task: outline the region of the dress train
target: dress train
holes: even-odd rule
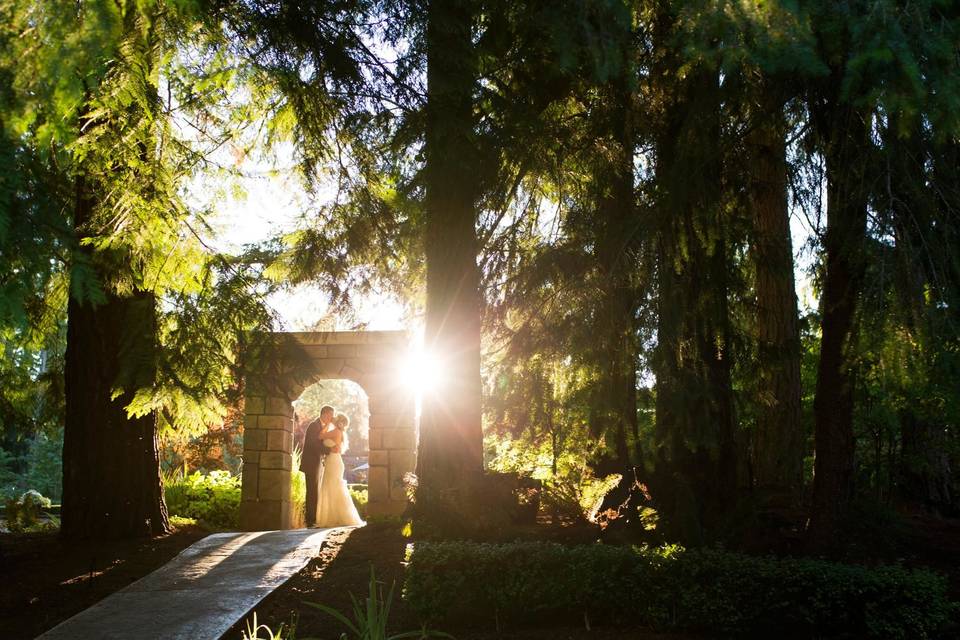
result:
[[[330,453],[325,457],[318,499],[316,527],[360,526],[365,524],[359,514],[349,493],[347,483],[343,476],[345,467],[340,453]]]

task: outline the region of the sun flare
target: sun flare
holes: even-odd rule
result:
[[[409,355],[409,360],[401,370],[404,383],[417,392],[418,396],[430,393],[436,393],[442,385],[443,375],[443,368],[441,360],[434,354],[422,349],[416,349]]]

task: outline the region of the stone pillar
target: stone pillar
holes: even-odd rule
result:
[[[244,444],[244,458],[240,523],[241,529],[250,531],[288,529],[292,527],[291,481],[293,437],[292,406],[289,399],[274,392],[272,396],[266,392],[250,390],[245,399]]]
[[[400,515],[405,509],[408,503],[404,478],[406,474],[415,471],[417,441],[415,419],[415,405],[413,395],[409,390],[386,384],[366,383],[370,409],[369,428],[369,439],[368,512],[371,516]]]

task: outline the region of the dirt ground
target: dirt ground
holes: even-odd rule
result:
[[[31,639],[161,566],[189,545],[205,536],[207,532],[197,527],[186,527],[169,535],[146,540],[65,544],[59,540],[56,533],[0,534],[0,637],[4,640]]]
[[[350,610],[350,592],[359,597],[366,593],[370,565],[374,567],[378,579],[388,584],[395,582],[398,586],[394,602],[396,620],[402,619],[403,608],[398,596],[402,577],[402,567],[407,540],[391,528],[369,525],[364,528],[331,532],[325,541],[319,555],[295,576],[256,607],[258,624],[267,624],[274,632],[283,624],[289,624],[299,610],[298,637],[314,636],[322,638],[339,638],[340,627],[335,625],[329,616],[302,604],[304,602],[318,602],[345,612]],[[242,638],[246,621],[241,621],[223,637],[230,640]]]

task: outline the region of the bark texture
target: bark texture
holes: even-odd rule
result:
[[[753,227],[752,256],[755,268],[756,318],[758,349],[758,376],[757,387],[759,406],[753,445],[753,484],[764,500],[776,503],[791,503],[796,500],[802,483],[802,455],[800,361],[800,344],[789,213],[787,198],[787,169],[785,143],[786,128],[781,104],[767,104],[764,113],[758,113],[747,142],[749,165],[748,194]]]
[[[657,143],[657,178],[664,188],[657,215],[658,341],[655,361],[656,385],[656,432],[661,443],[655,496],[672,523],[673,534],[686,543],[701,543],[730,507],[736,495],[736,454],[730,369],[726,231],[721,202],[721,158],[719,146],[719,97],[717,73],[705,69],[694,71],[679,82],[667,104],[664,127]]]
[[[130,388],[117,399],[110,398],[131,364],[138,377],[152,376],[154,363],[152,355],[156,333],[156,302],[152,294],[145,292],[122,298],[108,292],[105,303],[96,305],[71,298],[68,304],[68,329],[65,365],[65,423],[63,457],[63,495],[61,534],[66,539],[125,538],[166,533],[169,529],[160,476],[155,414],[128,419],[125,407],[131,399]],[[77,182],[75,225],[80,236],[85,233],[93,211],[93,199],[82,176]],[[94,259],[87,248],[80,248],[86,258]]]
[[[609,162],[599,163],[595,180],[602,192],[598,200],[598,231],[596,259],[600,269],[601,300],[596,313],[599,349],[599,364],[603,382],[598,386],[600,415],[595,424],[605,436],[612,453],[609,472],[623,472],[632,466],[627,434],[636,438],[638,428],[637,417],[636,364],[637,350],[635,333],[636,293],[632,281],[634,266],[633,238],[637,227],[634,187],[632,108],[632,96],[626,78],[622,77],[610,84],[608,107],[604,112],[603,125],[609,139]]]
[[[830,546],[835,539],[852,495],[855,445],[853,426],[854,398],[854,373],[850,351],[855,339],[857,307],[863,284],[867,203],[865,169],[870,160],[869,126],[863,116],[851,107],[834,103],[822,108],[818,115],[826,143],[824,149],[827,183],[827,225],[823,240],[825,268],[820,306],[821,320],[821,345],[814,404],[816,453],[814,473],[813,505],[809,531],[811,543],[816,547]]]

